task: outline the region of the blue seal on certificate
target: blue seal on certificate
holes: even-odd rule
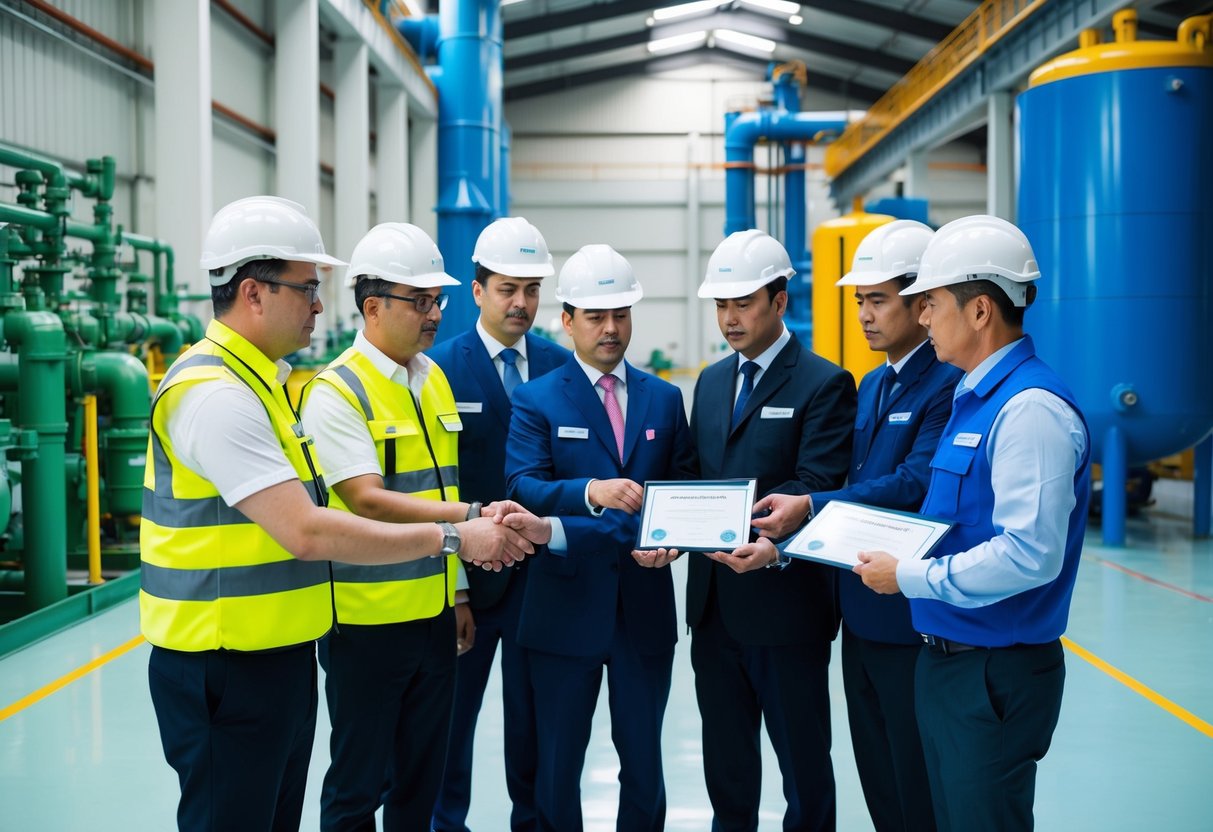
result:
[[[807,544],[807,549],[815,551],[824,548],[825,544],[822,540],[815,539],[811,541]]]
[[[650,531],[650,537],[654,540],[659,541],[663,540],[667,536],[667,532],[663,529],[657,528]]]
[[[720,538],[723,542],[730,543],[734,541],[737,537],[736,533],[732,530],[725,530],[720,534]]]

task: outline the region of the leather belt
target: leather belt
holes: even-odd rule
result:
[[[987,649],[983,647],[961,643],[940,637],[926,634],[920,634],[924,643],[930,651],[947,655],[951,655],[964,652]]]

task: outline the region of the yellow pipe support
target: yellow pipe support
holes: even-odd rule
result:
[[[95,394],[89,394],[84,397],[84,428],[87,504],[87,534],[89,583],[93,585],[104,583],[101,571],[99,484],[97,407],[97,398]]]
[[[1179,43],[1190,46],[1197,50],[1204,50],[1213,40],[1213,14],[1209,14],[1185,19],[1177,29],[1177,39]]]
[[[1102,41],[1101,32],[1097,29],[1085,29],[1080,32],[1079,39],[1080,48],[1087,48],[1099,45]]]
[[[1113,17],[1113,28],[1116,43],[1131,43],[1137,41],[1137,12],[1133,9],[1125,9],[1116,13]]]

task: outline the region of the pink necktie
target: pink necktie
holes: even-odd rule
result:
[[[624,419],[619,403],[613,390],[618,379],[612,375],[607,374],[602,376],[596,384],[604,390],[604,406],[615,437],[620,460],[623,461],[624,435]]]

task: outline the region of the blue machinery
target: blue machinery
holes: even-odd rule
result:
[[[806,144],[840,132],[846,127],[845,114],[800,112],[800,90],[807,80],[804,63],[794,62],[775,67],[771,74],[774,91],[774,106],[748,112],[729,112],[725,120],[726,205],[725,235],[757,227],[754,186],[755,177],[754,146],[762,138],[780,142],[785,161],[784,220],[784,243],[797,273],[788,293],[798,301],[789,305],[787,326],[803,338],[811,327],[809,285],[809,255],[806,245],[807,224],[806,207]]]
[[[438,16],[402,20],[396,25],[422,59],[436,58],[437,64],[426,68],[438,91],[438,245],[450,273],[465,284],[444,314],[447,319],[439,332],[440,340],[473,327],[478,311],[469,297],[474,268],[470,260],[478,234],[493,220],[508,213],[509,131],[503,120],[503,84],[502,31],[499,0],[442,0]]]
[[[1183,22],[1176,42],[1136,42],[1134,35],[1136,16],[1130,9],[1115,16],[1116,43],[1098,44],[1097,32],[1084,33],[1083,47],[1039,68],[1032,76],[1032,85],[1018,100],[1021,130],[1019,223],[1032,242],[1044,279],[1029,321],[1042,356],[1069,382],[1087,417],[1096,458],[1103,466],[1103,536],[1109,546],[1125,543],[1125,486],[1128,467],[1184,450],[1198,443],[1195,533],[1204,537],[1210,530],[1210,463],[1213,458],[1213,366],[1207,344],[1213,313],[1213,151],[1213,14]]]

